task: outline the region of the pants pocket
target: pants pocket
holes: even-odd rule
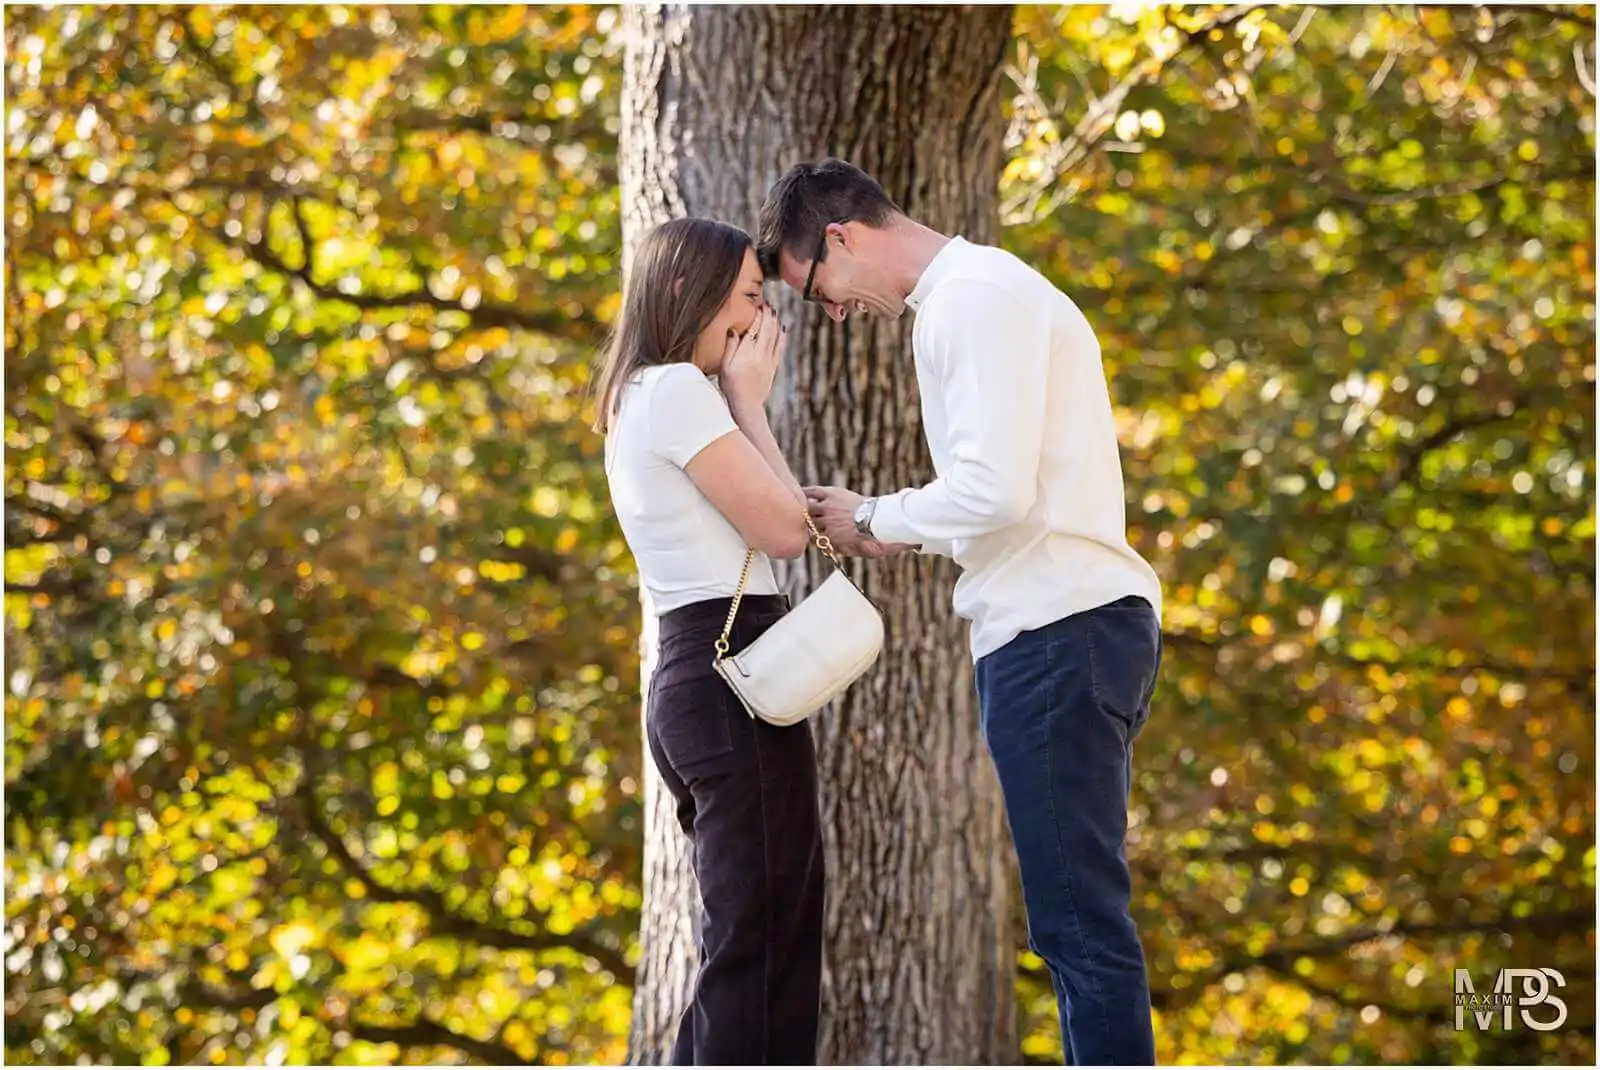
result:
[[[1085,634],[1093,696],[1096,702],[1131,726],[1141,723],[1154,685],[1159,663],[1159,625],[1153,610],[1146,605],[1116,605],[1091,611]]]
[[[648,715],[663,756],[674,770],[680,772],[702,769],[733,753],[734,743],[731,723],[733,698],[719,677],[661,680],[654,686]]]

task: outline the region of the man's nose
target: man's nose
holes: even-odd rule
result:
[[[846,309],[842,304],[830,303],[825,306],[828,316],[836,323],[843,323],[846,317]]]

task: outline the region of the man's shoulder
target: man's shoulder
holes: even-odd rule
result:
[[[1011,252],[999,247],[968,242],[927,297],[922,312],[946,313],[972,312],[974,304],[989,299],[1003,307],[1026,307],[1033,303],[1063,296],[1060,290],[1041,273]]]
[[[956,266],[958,270],[964,269],[968,271],[997,270],[1021,271],[1032,274],[1038,274],[1027,262],[1001,246],[964,241],[961,256],[957,261]]]
[[[972,284],[996,286],[1003,289],[1053,291],[1057,289],[1041,272],[1013,253],[1001,247],[964,241],[959,257],[955,258],[941,282],[940,289],[955,284],[957,290],[972,288]]]

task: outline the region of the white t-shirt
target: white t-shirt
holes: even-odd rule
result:
[[[622,388],[620,405],[606,439],[606,469],[612,504],[636,561],[649,603],[658,615],[703,600],[731,597],[735,593],[748,546],[735,527],[705,497],[683,469],[707,445],[738,429],[722,392],[695,366],[688,362],[643,368]],[[751,566],[745,594],[777,594],[779,590],[768,557],[758,552]]]

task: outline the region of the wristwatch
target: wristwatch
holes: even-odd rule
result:
[[[861,502],[856,509],[853,516],[856,532],[865,538],[872,538],[871,524],[877,504],[877,498],[868,498]]]

